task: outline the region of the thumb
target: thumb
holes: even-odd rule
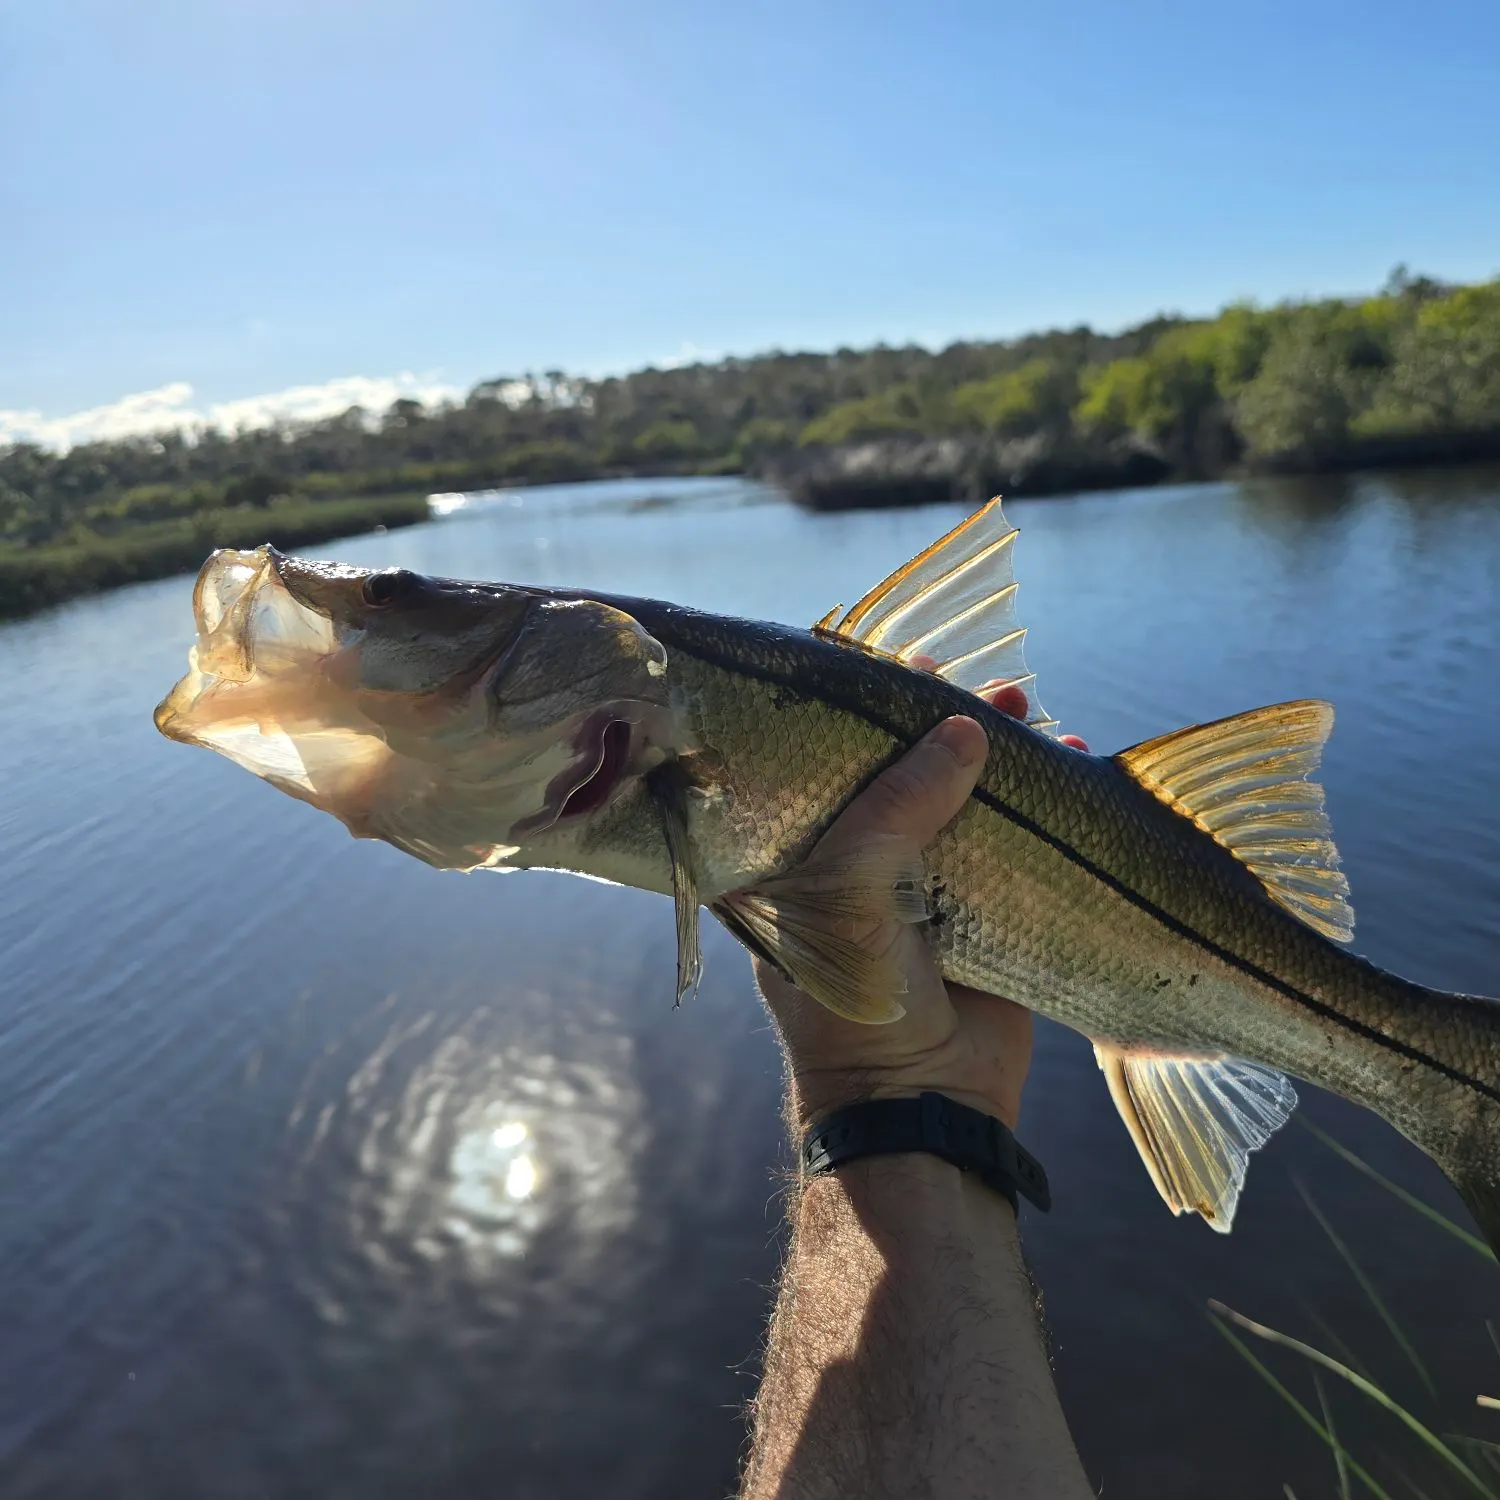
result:
[[[849,806],[829,831],[836,844],[871,834],[904,836],[924,848],[963,807],[975,784],[989,748],[983,728],[973,719],[957,716],[940,723],[899,760],[880,774]]]

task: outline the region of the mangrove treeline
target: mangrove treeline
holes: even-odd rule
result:
[[[175,554],[196,540],[256,529],[312,535],[329,500],[628,474],[794,472],[821,455],[939,445],[1119,456],[1118,477],[1208,477],[1243,468],[1309,469],[1488,456],[1500,452],[1500,283],[1445,285],[1398,269],[1378,295],[1227,309],[1211,320],[1164,316],[1112,336],[1081,327],[996,342],[958,342],[936,353],[917,347],[768,354],[586,381],[557,372],[501,377],[478,384],[462,402],[431,408],[403,399],[381,414],[355,409],[325,420],[229,433],[213,430],[83,444],[61,454],[28,443],[0,447],[0,595],[28,558],[47,553],[54,578],[66,570],[66,553],[86,554],[97,577],[105,554],[155,531]],[[1109,482],[1113,459],[1076,469],[1083,481]]]

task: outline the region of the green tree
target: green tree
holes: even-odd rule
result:
[[[1272,337],[1272,321],[1248,305],[1235,305],[1212,321],[1182,324],[1166,330],[1144,353],[1085,370],[1081,381],[1082,395],[1074,410],[1080,427],[1103,434],[1134,432],[1154,442],[1179,463],[1191,468],[1195,463],[1212,468],[1229,456],[1225,444],[1231,437],[1231,417],[1225,403],[1255,377]]]
[[[649,460],[667,460],[692,457],[701,451],[701,443],[697,429],[692,422],[684,419],[666,419],[652,422],[636,437],[632,446],[636,454]]]
[[[878,394],[839,404],[807,424],[797,439],[801,445],[836,445],[859,440],[904,433],[919,433],[922,428],[922,402],[914,386],[906,382]]]
[[[1004,436],[1020,436],[1042,428],[1055,428],[1067,424],[1071,407],[1077,399],[1078,384],[1075,370],[1052,359],[1039,358],[981,381],[959,385],[948,400],[956,425],[978,428]]]
[[[269,506],[273,499],[286,493],[288,489],[287,483],[276,475],[263,472],[253,472],[230,481],[224,491],[224,504],[231,506],[245,505],[261,508]]]
[[[1310,320],[1296,319],[1271,342],[1257,377],[1243,389],[1238,402],[1239,425],[1252,453],[1268,458],[1298,455],[1313,459],[1330,458],[1346,445],[1353,411],[1343,351]]]
[[[797,442],[797,429],[792,423],[776,418],[756,417],[745,424],[738,432],[734,445],[734,454],[742,459],[752,459],[795,447]]]
[[[1115,361],[1103,367],[1085,371],[1081,382],[1082,396],[1074,411],[1080,428],[1101,435],[1133,432],[1152,441],[1178,462],[1189,463],[1198,454],[1200,435],[1218,402],[1212,344],[1188,337],[1186,329],[1167,333],[1147,354]]]
[[[1493,432],[1500,429],[1500,280],[1458,290],[1442,298],[1423,297],[1413,317],[1395,334],[1391,366],[1369,409],[1352,424],[1360,436]]]
[[[0,535],[8,535],[17,530],[31,510],[31,497],[0,480]]]

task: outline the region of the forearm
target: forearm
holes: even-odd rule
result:
[[[1001,1495],[1017,1500],[1091,1496],[1055,1394],[1030,1282],[1022,1262],[1013,1210],[999,1195],[933,1156],[905,1155],[866,1159],[807,1182],[796,1205],[793,1238],[768,1341],[763,1382],[755,1405],[753,1448],[742,1491],[743,1500],[813,1500],[817,1497],[931,1496],[935,1500]]]

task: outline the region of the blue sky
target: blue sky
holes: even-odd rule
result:
[[[433,390],[536,367],[603,373],[690,354],[994,336],[1079,320],[1114,328],[1163,309],[1210,311],[1228,299],[1367,290],[1398,261],[1447,278],[1477,278],[1500,270],[1500,4],[1284,3],[868,4],[562,0],[0,0],[0,413],[57,416],[168,388],[165,405],[197,409],[336,380]]]

